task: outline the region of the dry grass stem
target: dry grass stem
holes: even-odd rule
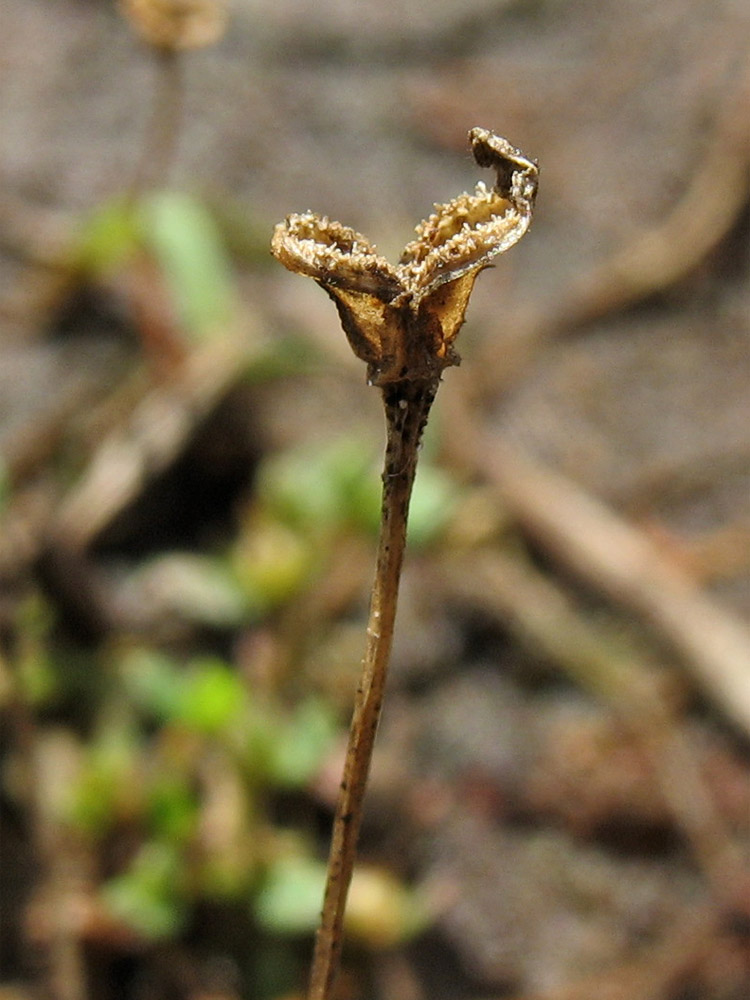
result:
[[[686,734],[663,694],[657,672],[648,669],[641,650],[629,650],[620,636],[612,637],[603,625],[585,619],[562,589],[515,553],[513,558],[500,555],[472,555],[471,560],[453,564],[447,588],[501,616],[523,642],[529,643],[562,668],[576,682],[605,702],[631,735],[649,764],[676,827],[680,830],[718,901],[729,902],[742,869],[739,851],[719,813]]]
[[[144,483],[161,473],[180,452],[196,425],[240,376],[251,355],[246,330],[208,343],[188,356],[183,366],[168,383],[155,386],[139,403],[124,426],[117,428],[102,441],[84,474],[61,506],[51,533],[53,540],[68,548],[82,551],[143,488]]]
[[[182,124],[184,91],[181,55],[171,48],[153,49],[155,69],[157,77],[153,94],[150,116],[131,190],[133,195],[165,184],[176,153]]]
[[[750,628],[706,594],[641,531],[576,484],[527,457],[497,435],[485,435],[478,431],[467,400],[458,391],[451,399],[450,421],[453,441],[460,441],[460,455],[454,447],[451,457],[459,465],[488,478],[517,522],[574,572],[617,603],[633,611],[661,635],[681,659],[699,686],[744,735],[750,735],[750,685],[747,678],[750,659]]]
[[[536,465],[495,439],[485,441],[486,471],[521,524],[544,541],[547,548],[613,600],[635,611],[665,638],[687,666],[700,686],[743,733],[750,734],[750,685],[747,678],[750,659],[750,629],[704,593],[678,567],[668,562],[648,537],[573,483]]]

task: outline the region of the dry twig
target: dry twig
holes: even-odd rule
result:
[[[615,642],[603,627],[582,617],[562,588],[514,554],[512,558],[494,554],[472,554],[471,559],[451,564],[447,588],[500,615],[519,637],[541,651],[581,685],[604,701],[633,737],[653,770],[662,796],[677,826],[690,846],[698,864],[720,902],[733,902],[733,894],[742,869],[738,849],[716,808],[713,798],[678,719],[665,697],[655,670],[649,670],[641,651],[629,650],[620,637]]]
[[[700,590],[679,568],[667,562],[662,552],[645,535],[570,481],[536,465],[495,439],[483,441],[484,468],[519,522],[569,567],[615,601],[631,609],[658,631],[679,655],[701,687],[721,709],[745,734],[750,734],[750,629]]]
[[[668,562],[663,552],[644,534],[578,485],[525,456],[498,435],[478,432],[467,401],[458,391],[449,400],[452,441],[460,441],[460,452],[454,446],[450,460],[476,474],[488,478],[518,523],[580,577],[615,602],[631,610],[657,631],[680,657],[699,686],[744,734],[750,734],[750,628],[706,594],[677,566]]]
[[[62,504],[50,533],[53,542],[73,550],[84,550],[117,514],[142,491],[145,483],[161,473],[180,452],[196,425],[239,377],[250,359],[252,349],[246,329],[210,341],[191,354],[168,382],[155,386],[136,407],[124,426],[117,428],[101,443],[82,478]]]

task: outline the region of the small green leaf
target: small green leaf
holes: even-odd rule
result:
[[[132,819],[134,813],[138,813],[140,807],[141,785],[137,779],[139,747],[137,735],[126,726],[110,725],[104,729],[87,751],[80,774],[71,794],[71,819],[82,829],[95,836],[101,835],[123,818]]]
[[[288,452],[267,462],[261,472],[258,483],[259,496],[269,511],[290,525],[320,534],[327,532],[353,517],[358,518],[363,491],[369,491],[375,510],[379,509],[377,478],[373,465],[373,457],[358,439],[346,438],[315,450],[308,448]]]
[[[101,892],[105,904],[113,915],[147,938],[156,939],[167,937],[179,931],[184,921],[185,907],[176,890],[180,868],[180,859],[177,853],[167,845],[159,843],[150,843],[142,847],[128,871],[108,882]]]
[[[319,371],[323,365],[322,355],[310,338],[302,335],[280,333],[271,340],[261,345],[248,361],[244,371],[246,382],[253,384],[263,383],[273,379]]]
[[[113,271],[128,261],[138,249],[141,243],[141,223],[132,201],[117,199],[106,203],[96,210],[88,219],[80,232],[74,252],[79,268],[97,275]]]
[[[311,549],[296,531],[270,518],[257,518],[243,533],[231,556],[235,578],[242,591],[245,610],[258,618],[288,600],[297,592],[307,579],[311,565]]]
[[[381,486],[372,453],[359,439],[345,438],[315,451],[294,451],[270,460],[262,470],[258,487],[260,496],[269,511],[293,526],[318,533],[334,530],[346,522],[376,535],[380,524]],[[409,514],[409,544],[418,547],[426,546],[440,536],[455,511],[461,491],[450,477],[423,457],[418,470]]]
[[[147,815],[151,829],[156,835],[175,843],[184,843],[194,833],[198,820],[198,805],[185,777],[165,771],[156,776],[148,791]]]
[[[24,701],[31,706],[39,707],[53,700],[58,688],[57,679],[48,649],[40,645],[25,651],[24,655],[20,657],[17,663],[17,679]]]
[[[144,240],[153,250],[163,270],[180,318],[186,329],[198,339],[203,339],[219,331],[231,318],[234,305],[231,269],[218,229],[210,213],[198,200],[184,193],[163,192],[153,195],[142,207]]]
[[[137,648],[127,652],[122,659],[120,665],[120,674],[125,692],[135,706],[150,716],[160,720],[167,720],[173,717],[178,710],[183,693],[184,684],[181,672],[170,658],[153,649]]]
[[[195,664],[185,677],[183,692],[177,718],[190,728],[209,735],[220,733],[240,716],[246,705],[246,693],[240,678],[220,661],[208,659]]]
[[[408,543],[411,547],[422,548],[431,544],[440,537],[456,510],[460,496],[459,488],[449,475],[428,462],[424,462],[418,469],[412,495],[409,514]]]
[[[293,934],[309,933],[317,926],[326,876],[325,864],[308,858],[295,856],[280,858],[269,867],[261,887],[254,900],[254,910],[256,918],[263,928],[276,933]]]
[[[267,765],[270,778],[276,783],[290,787],[299,787],[309,780],[318,768],[339,732],[336,718],[330,708],[322,700],[310,699],[301,704],[291,719],[275,727],[275,738],[269,749]]]

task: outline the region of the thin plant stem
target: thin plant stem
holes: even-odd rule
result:
[[[362,234],[316,213],[292,214],[274,229],[270,250],[287,269],[314,278],[335,302],[342,325],[354,354],[368,365],[368,382],[383,389],[387,429],[381,529],[364,656],[335,818],[321,921],[315,945],[308,1000],[330,1000],[342,949],[344,911],[353,869],[366,783],[380,714],[391,649],[410,498],[416,470],[419,441],[443,370],[460,362],[452,344],[461,326],[476,275],[523,237],[531,221],[538,184],[538,166],[504,138],[477,126],[468,133],[476,164],[495,169],[497,178],[491,191],[482,183],[474,192],[435,207],[435,212],[416,226],[416,238],[406,245],[396,268],[391,266]]]
[[[152,102],[151,115],[132,186],[132,193],[136,195],[165,183],[175,156],[183,118],[183,80],[181,54],[170,48],[153,49],[157,77]]]
[[[367,630],[367,637],[334,822],[323,907],[312,963],[308,1000],[330,1000],[338,969],[343,942],[343,923],[347,897],[353,870],[365,791],[382,704],[390,657],[396,612],[398,591],[405,546],[409,504],[416,471],[419,443],[437,387],[437,380],[415,382],[405,381],[387,385],[383,390],[387,430],[383,478],[381,529]]]

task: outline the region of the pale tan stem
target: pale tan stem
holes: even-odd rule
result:
[[[174,49],[154,49],[157,79],[152,102],[151,116],[130,194],[136,195],[166,184],[171,166],[175,158],[183,117],[183,86],[181,54]]]
[[[382,520],[361,677],[357,692],[333,829],[321,923],[317,934],[307,1000],[330,1000],[342,950],[344,912],[354,864],[365,790],[382,703],[391,650],[401,569],[405,545],[409,503],[416,470],[419,442],[437,386],[436,381],[394,383],[383,388],[387,428],[387,442],[384,462]]]

